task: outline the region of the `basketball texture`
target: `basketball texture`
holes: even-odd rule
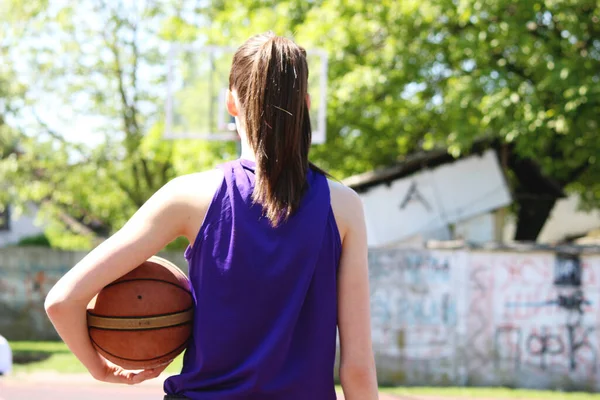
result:
[[[110,361],[126,369],[142,369],[158,367],[171,361],[186,348],[192,333],[193,309],[193,298],[187,276],[172,263],[159,257],[153,257],[135,269],[105,287],[88,305],[87,320],[90,337],[94,346],[100,354]]]

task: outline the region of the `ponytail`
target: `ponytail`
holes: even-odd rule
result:
[[[245,125],[248,141],[255,154],[257,167],[256,176],[256,183],[253,195],[254,201],[262,206],[265,214],[274,227],[286,221],[299,207],[307,186],[306,177],[309,167],[308,156],[311,140],[311,130],[309,113],[307,105],[308,68],[305,51],[290,40],[269,33],[251,38],[235,55],[229,84],[237,89],[245,118]],[[246,55],[245,62],[241,59]]]

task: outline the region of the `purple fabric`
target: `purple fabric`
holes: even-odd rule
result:
[[[262,214],[262,208],[252,202],[255,174],[255,163],[242,159],[223,164],[224,179],[210,206],[193,248],[186,251],[196,304],[192,341],[184,356],[182,374],[167,378],[164,387],[166,393],[183,395],[193,400],[336,400],[333,375],[336,346],[337,300],[336,280],[341,248],[339,234],[330,203],[329,187],[325,176],[311,170],[307,177],[309,187],[298,211],[285,223],[274,229]]]

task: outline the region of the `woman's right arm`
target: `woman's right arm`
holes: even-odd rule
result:
[[[362,202],[356,193],[350,189],[338,184],[332,184],[332,202],[342,241],[342,252],[340,262],[338,278],[338,326],[340,338],[340,378],[344,394],[345,400],[373,400],[378,399],[378,393],[376,372],[371,335],[370,306],[368,264],[368,255],[366,231]]]

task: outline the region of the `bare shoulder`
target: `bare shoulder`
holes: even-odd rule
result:
[[[364,217],[363,214],[363,207],[362,202],[359,196],[354,190],[339,182],[332,180],[328,180],[331,198],[331,203],[341,237],[343,242],[343,240],[346,234],[354,225],[361,222]]]
[[[195,240],[195,237],[200,229],[206,215],[209,206],[222,183],[224,175],[222,171],[218,169],[208,171],[179,176],[170,181],[164,188],[168,188],[171,199],[179,204],[181,209],[186,214],[185,219],[186,223],[184,229],[185,235],[192,244]]]
[[[170,181],[167,185],[172,195],[177,196],[182,196],[185,198],[192,196],[198,200],[198,195],[202,198],[206,196],[211,198],[222,182],[223,178],[223,172],[218,169],[215,169],[206,171],[179,176]]]

